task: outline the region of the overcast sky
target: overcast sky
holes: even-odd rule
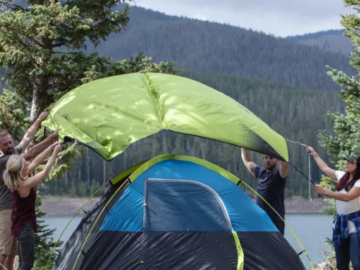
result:
[[[340,14],[347,14],[356,12],[351,8],[347,7],[345,8],[342,0],[224,0],[220,1],[210,0],[135,0],[136,5],[155,10],[171,15],[183,16],[205,20],[220,22],[255,30],[282,37],[290,35],[296,35],[332,29],[342,29],[340,22],[341,18]]]

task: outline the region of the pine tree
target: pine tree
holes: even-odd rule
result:
[[[338,112],[328,114],[333,127],[333,134],[328,134],[324,131],[320,132],[320,140],[321,146],[325,148],[330,156],[332,161],[337,169],[344,170],[345,162],[343,158],[349,155],[352,151],[360,149],[360,83],[356,77],[350,77],[343,72],[329,67],[329,74],[332,78],[334,82],[341,86],[340,96],[345,105],[345,114]],[[354,14],[342,15],[341,23],[345,30],[345,35],[351,39],[354,49],[350,57],[350,63],[354,68],[359,75],[360,73],[360,67],[359,63],[360,57],[358,53],[360,48],[360,42],[357,31],[360,26],[360,18]],[[323,175],[321,185],[334,191],[337,182]],[[335,200],[329,199],[331,206],[324,209],[325,213],[334,217],[336,213],[335,204]],[[344,0],[345,6],[352,6],[357,8],[360,4],[360,0]],[[334,263],[334,257],[330,257],[330,262]],[[332,246],[330,239],[327,240],[328,244]]]
[[[62,1],[54,0],[28,0],[24,1],[8,0],[0,0],[0,5],[5,9],[0,15],[0,66],[6,68],[7,72],[5,76],[8,85],[12,91],[6,91],[0,98],[1,111],[0,118],[1,127],[12,133],[16,139],[20,139],[25,130],[39,116],[41,112],[50,108],[52,104],[69,91],[87,82],[104,77],[142,71],[178,73],[173,67],[173,63],[153,63],[151,58],[147,57],[142,53],[128,60],[114,61],[110,58],[100,57],[98,53],[87,54],[83,52],[90,43],[96,47],[112,33],[119,33],[126,27],[129,20],[129,6],[123,6],[124,0],[66,0]],[[81,155],[82,148],[77,148],[75,144],[64,149],[57,160],[56,165],[47,179],[57,180],[61,178],[66,171],[70,169],[75,159]],[[40,250],[53,244],[49,238],[52,233],[38,221],[41,231],[37,236],[37,255],[36,268],[44,268],[44,261],[48,258]],[[39,130],[34,144],[48,135]],[[37,212],[40,216],[45,213]],[[38,170],[42,169],[41,165]]]
[[[147,57],[142,53],[128,60],[114,61],[110,58],[100,57],[98,53],[87,54],[83,52],[91,44],[96,47],[111,34],[120,32],[128,25],[130,9],[128,5],[121,5],[125,0],[107,0],[101,1],[95,0],[81,1],[33,0],[21,1],[21,5],[16,1],[0,0],[0,4],[7,10],[0,15],[0,65],[8,70],[5,76],[10,87],[15,90],[20,99],[26,101],[30,116],[28,126],[37,118],[42,111],[49,109],[54,102],[69,91],[87,82],[104,77],[142,71],[177,73],[172,62],[154,64],[151,58]],[[71,151],[63,152],[61,160],[63,164],[52,171],[50,178],[59,179],[74,161],[81,153],[78,148],[72,148]]]

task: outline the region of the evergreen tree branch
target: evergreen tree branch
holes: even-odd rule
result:
[[[345,105],[345,113],[336,112],[327,114],[333,127],[333,131],[334,135],[330,135],[323,131],[319,133],[320,143],[327,151],[331,156],[332,161],[334,162],[337,169],[344,170],[345,164],[344,158],[352,152],[360,148],[360,83],[357,76],[348,77],[344,72],[329,67],[328,75],[331,76],[333,81],[341,87],[340,97]],[[360,18],[353,14],[348,15],[342,15],[341,23],[346,30],[345,35],[350,38],[355,47],[350,58],[350,64],[354,67],[358,75],[360,72],[360,53],[359,55],[360,41],[358,30],[360,27]],[[335,190],[336,182],[326,177],[322,177],[321,185],[331,190]],[[330,215],[334,218],[336,213],[335,200],[328,200],[332,206],[324,208],[324,213]],[[359,0],[344,0],[344,6],[358,6],[360,2]],[[332,257],[328,257],[329,262],[333,262],[335,259],[333,255]]]

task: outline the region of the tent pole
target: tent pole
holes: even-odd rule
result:
[[[309,200],[312,201],[311,190],[311,181],[310,183],[311,179],[311,155],[308,155],[308,162],[309,174],[309,178],[310,180],[308,185],[309,191],[308,190],[309,194]]]

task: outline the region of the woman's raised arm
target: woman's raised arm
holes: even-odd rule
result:
[[[62,149],[61,145],[58,141],[53,147],[53,152],[50,158],[45,166],[44,170],[38,173],[34,176],[30,177],[25,181],[23,183],[22,187],[29,188],[29,189],[35,187],[42,181],[43,181],[50,172],[51,169],[55,162],[56,158],[58,154]],[[43,152],[44,153],[50,149],[50,146],[48,149]]]

